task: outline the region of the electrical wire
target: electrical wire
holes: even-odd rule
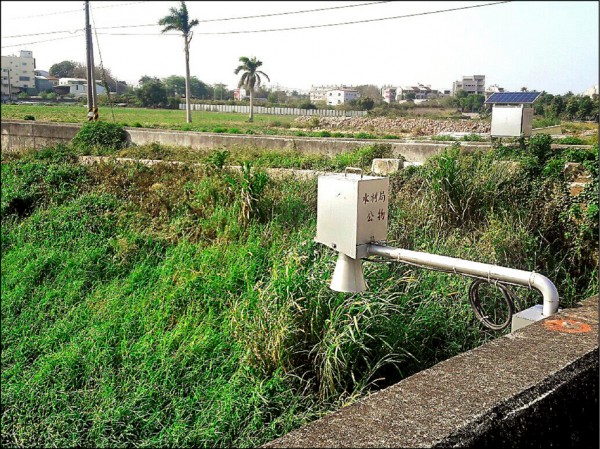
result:
[[[106,80],[106,75],[101,54],[100,46],[95,24],[94,18],[93,16],[92,9],[90,6],[90,15],[94,29],[96,40],[100,61],[100,65],[102,76],[103,83],[107,93],[107,98],[111,112],[113,122],[117,121],[115,119],[113,107],[110,95],[110,89]],[[93,86],[94,90],[97,87]],[[93,71],[93,66],[92,69]]]
[[[63,14],[78,12],[83,11],[83,8],[78,8],[80,9],[66,10],[53,12],[35,15],[23,16],[15,17],[8,20],[18,20],[56,15]],[[147,1],[138,1],[136,2],[124,3],[120,3],[112,5],[99,6],[95,8],[97,9],[104,8],[119,7],[149,2]]]
[[[56,31],[52,31],[40,33],[34,33],[17,35],[7,36],[2,36],[1,38],[3,39],[21,37],[26,37],[33,36],[50,34],[71,33],[71,34],[80,31],[85,31],[85,29],[81,29],[68,30]]]
[[[501,4],[509,3],[512,1],[502,1],[492,3],[454,8],[410,14],[380,18],[326,24],[318,25],[312,25],[271,29],[249,30],[222,32],[196,32],[196,34],[203,35],[217,35],[240,34],[271,32],[286,31],[321,28],[375,22],[399,19],[422,16],[470,9],[496,5]],[[101,33],[106,35],[129,36],[159,36],[159,33],[151,34],[129,33]]]
[[[398,261],[401,263],[413,266],[419,268],[449,274],[456,274],[474,279],[469,289],[469,298],[470,304],[478,321],[491,330],[498,331],[505,329],[510,323],[515,309],[514,303],[518,296],[507,285],[521,286],[518,284],[502,281],[491,281],[487,278],[465,273],[457,273],[452,270],[426,266],[419,264],[406,261]],[[486,284],[492,285],[500,289],[502,293],[508,309],[507,319],[499,324],[489,320],[489,316],[483,312],[479,292],[479,285]],[[362,259],[367,262],[380,263],[390,263],[395,262],[394,260],[374,258],[376,259]]]
[[[229,21],[247,19],[270,17],[277,16],[298,14],[316,12],[348,8],[374,5],[379,4],[390,3],[390,1],[379,1],[375,2],[372,2],[350,5],[321,8],[305,10],[275,13],[257,15],[236,17],[210,19],[198,20],[199,23],[204,23],[224,21]],[[156,23],[151,24],[129,25],[118,26],[102,27],[98,29],[106,29],[129,28],[139,27],[160,26]]]
[[[19,47],[19,46],[32,45],[34,44],[48,42],[60,40],[73,38],[82,36],[80,35],[82,34],[77,34],[77,35],[61,37],[57,38],[39,41],[23,43],[16,44],[3,46],[1,47],[0,48]]]
[[[277,13],[249,16],[222,18],[199,20],[200,23],[237,20],[287,15],[315,12],[365,6],[388,3],[391,1],[381,1],[358,4],[315,9]],[[161,26],[157,23],[150,24],[126,25],[102,27],[96,28],[100,30],[107,29],[135,28],[142,27]],[[44,33],[23,34],[19,35],[7,36],[1,38],[9,38],[30,36],[48,34],[53,34],[67,32],[71,32],[69,29],[64,31],[52,31]],[[74,10],[45,14],[50,15],[71,12],[77,12],[81,9]],[[96,9],[109,7],[112,6],[124,6],[125,4],[121,5],[114,5],[99,7],[95,7]],[[135,2],[128,4],[145,3],[143,2]],[[28,16],[31,17],[40,17],[38,16]]]

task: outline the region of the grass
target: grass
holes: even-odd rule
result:
[[[464,278],[391,263],[363,263],[371,291],[353,295],[334,293],[327,286],[335,264],[335,253],[314,243],[317,180],[268,179],[258,166],[275,156],[257,151],[240,174],[223,168],[225,160],[243,155],[215,154],[203,166],[121,165],[110,162],[84,167],[77,163],[78,152],[66,145],[35,152],[2,155],[1,229],[2,431],[2,446],[98,446],[255,447],[378,389],[499,335],[483,330],[474,319],[467,299],[468,283]],[[560,172],[552,171],[565,160],[581,162],[592,171],[599,150],[538,151],[539,157],[511,148],[465,154],[457,147],[390,178],[391,188],[389,241],[391,245],[541,272],[555,281],[565,308],[597,292],[598,235],[597,167],[593,182],[578,198],[568,196]],[[376,145],[327,163],[335,167],[367,160],[377,151]],[[524,307],[541,299],[526,289],[518,289]],[[517,163],[496,163],[499,158]]]

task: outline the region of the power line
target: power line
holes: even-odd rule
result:
[[[315,12],[348,8],[373,5],[386,3],[390,3],[390,1],[377,1],[358,4],[314,9],[295,11],[276,13],[239,17],[199,20],[201,23],[236,20],[256,18],[260,18],[276,16],[297,14]],[[112,29],[160,26],[157,22],[152,24],[126,25],[102,27],[95,27],[95,30]],[[24,34],[20,35],[6,36],[2,38],[10,38],[50,34],[64,33],[80,30],[65,30],[63,31],[52,31],[44,33]],[[142,35],[159,35],[157,34],[139,34]],[[117,6],[123,6],[121,5],[112,5],[103,7]],[[130,3],[130,4],[141,3],[145,3],[143,2]],[[60,12],[55,13],[49,13],[52,14],[59,14]],[[95,7],[95,9],[102,8],[102,7]],[[79,10],[70,10],[73,11],[81,11]],[[130,34],[122,34],[126,36]]]
[[[72,33],[82,31],[84,31],[84,29],[76,29],[72,30],[52,31],[40,33],[34,33],[17,35],[7,36],[2,36],[1,38],[3,39],[21,37],[25,37],[41,35],[53,34],[68,33]]]
[[[64,14],[76,12],[82,12],[83,8],[78,9],[66,10],[54,12],[35,15],[23,16],[15,17],[9,20],[18,20],[32,18],[49,16],[54,15]],[[118,7],[144,3],[148,1],[136,1],[138,2],[124,3],[120,3],[112,5],[99,6],[95,9],[105,8]]]
[[[200,20],[197,22],[202,23],[237,20],[269,17],[277,16],[298,14],[331,10],[373,5],[386,3],[390,3],[390,1],[377,1],[351,5],[339,6],[323,8],[275,13],[257,15],[237,17],[220,18]],[[151,24],[129,25],[118,26],[104,27],[97,28],[100,29],[105,29],[128,28],[139,27],[160,26],[156,23]]]
[[[354,21],[316,25],[312,25],[292,27],[272,29],[252,30],[221,32],[195,32],[195,34],[204,35],[215,35],[238,34],[272,32],[320,28],[365,23],[382,21],[398,19],[421,16],[457,11],[496,5],[501,4],[509,3],[512,1],[501,1],[492,3],[439,10],[418,13],[387,17]],[[99,33],[104,35],[127,36],[157,36],[162,35],[157,33],[153,34],[129,33]]]
[[[95,22],[92,11],[92,8],[90,8],[90,15],[91,17],[96,39],[96,44],[97,44],[100,61],[100,66],[102,74],[103,83],[106,90],[107,98],[111,111],[113,122],[115,122],[115,119],[113,107],[110,95],[110,89],[106,80],[106,75],[101,54],[100,46],[96,28]],[[96,85],[92,87],[96,90]],[[93,71],[93,66],[92,69]]]
[[[32,42],[22,43],[4,46],[0,47],[3,48],[16,47],[30,45],[40,43],[49,42],[59,40],[68,39],[78,37],[82,36],[80,35],[82,34],[79,34],[71,36],[67,36],[51,39],[45,40]]]

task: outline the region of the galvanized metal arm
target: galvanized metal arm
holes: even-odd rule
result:
[[[558,310],[559,297],[556,287],[548,278],[538,273],[504,267],[427,253],[373,244],[369,244],[367,248],[367,256],[377,256],[396,261],[403,262],[433,269],[485,279],[489,282],[499,281],[498,282],[533,288],[539,291],[543,297],[543,317],[554,315]]]

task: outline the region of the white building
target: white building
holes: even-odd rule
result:
[[[599,94],[599,85],[595,85],[586,90],[582,95],[592,97]]]
[[[58,94],[63,95],[73,95],[76,97],[80,97],[87,96],[87,80],[78,78],[60,78],[58,84],[55,89]],[[101,94],[105,92],[105,88],[99,84],[101,82],[96,80],[96,94]]]
[[[383,86],[381,89],[381,94],[384,102],[388,103],[392,103],[396,102],[396,100],[397,88],[390,86]]]
[[[311,90],[309,92],[309,97],[311,102],[313,103],[322,101],[325,102],[327,101],[327,92],[333,89],[339,88],[341,86],[328,85],[330,86],[311,86]]]
[[[32,51],[25,51],[21,50],[19,55],[1,56],[1,92],[3,96],[7,96],[9,92],[13,95],[23,92],[35,94],[35,59],[33,58]]]
[[[360,95],[358,91],[353,89],[342,88],[328,91],[326,96],[327,100],[327,105],[338,105],[343,104],[349,101],[359,99]]]
[[[454,81],[453,86],[452,92],[455,96],[458,90],[463,90],[470,94],[474,94],[485,95],[485,75],[474,75],[470,76],[463,76],[461,81]]]

